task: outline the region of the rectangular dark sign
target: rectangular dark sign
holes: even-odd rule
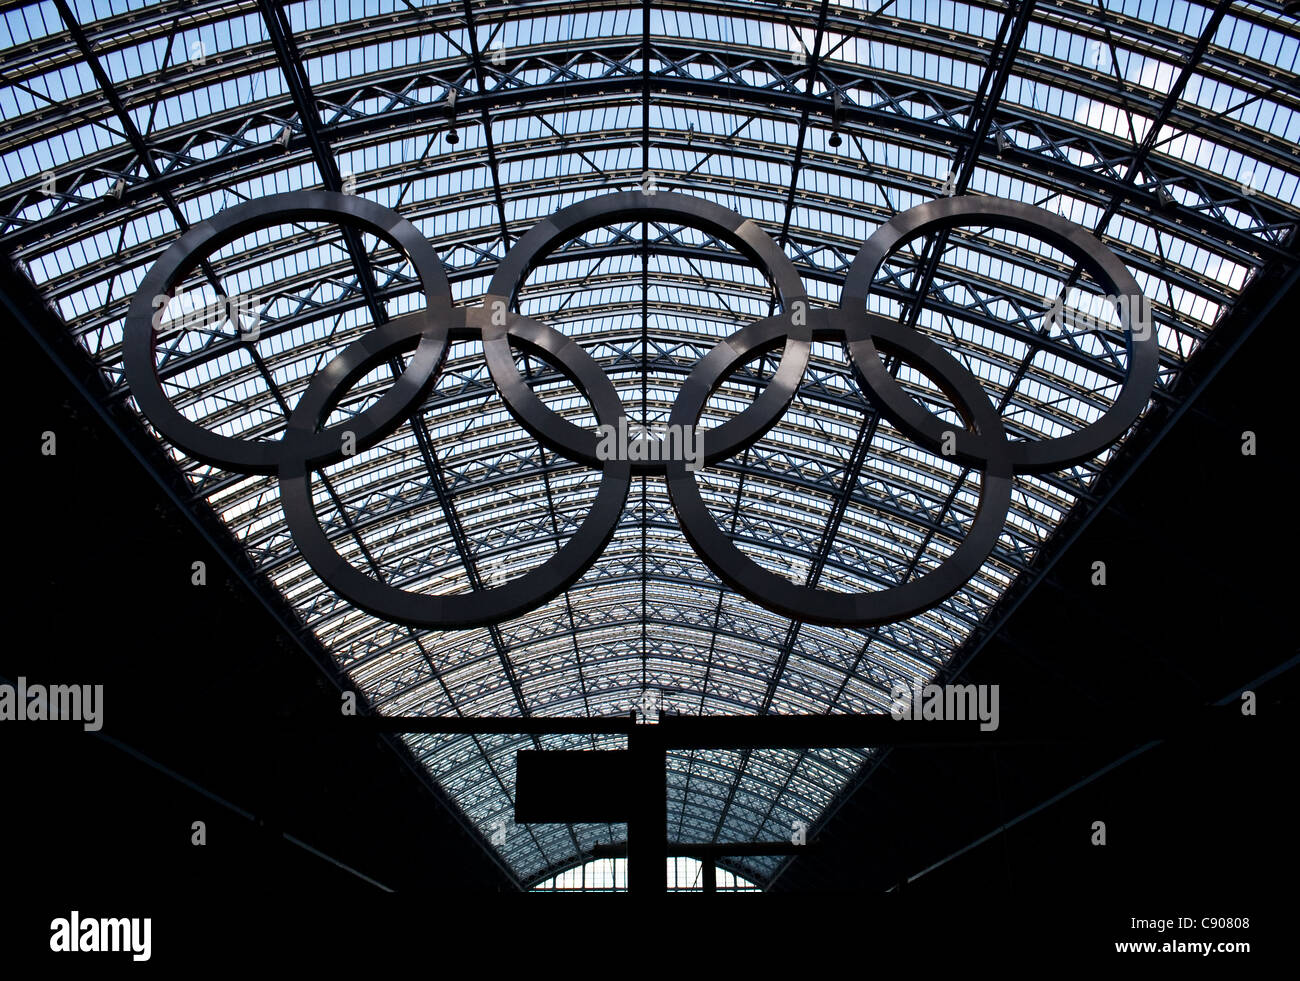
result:
[[[518,751],[514,818],[517,823],[624,822],[629,819],[632,799],[630,785],[630,753],[626,751],[595,751],[564,750],[560,751]]]

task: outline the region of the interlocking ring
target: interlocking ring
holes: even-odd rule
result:
[[[308,565],[335,591],[382,620],[446,629],[498,623],[536,608],[576,582],[595,561],[615,533],[630,487],[630,468],[626,462],[612,461],[602,469],[602,480],[591,508],[573,536],[547,562],[504,584],[463,594],[439,595],[410,592],[387,584],[358,570],[339,554],[320,524],[311,493],[312,469],[303,454],[340,394],[329,372],[339,377],[360,378],[388,355],[369,348],[364,337],[343,351],[311,382],[290,418],[284,437],[285,453],[279,476],[282,503],[290,532]],[[517,344],[563,372],[588,397],[601,424],[614,419],[621,406],[612,383],[590,355],[554,329],[513,314],[505,334]],[[451,310],[451,340],[484,335],[485,311],[479,308]]]
[[[320,190],[285,193],[235,206],[191,228],[159,258],[140,285],[128,309],[124,329],[124,365],[126,381],[143,414],[168,439],[202,462],[235,472],[275,474],[284,456],[280,443],[251,441],[214,434],[185,418],[164,394],[155,361],[154,298],[172,295],[177,285],[212,252],[254,230],[281,221],[332,221],[349,227],[366,229],[404,254],[415,269],[428,304],[421,318],[418,346],[403,375],[383,397],[344,426],[318,431],[301,446],[307,462],[321,466],[343,459],[342,431],[352,432],[357,449],[366,449],[390,434],[423,398],[441,366],[447,350],[448,313],[453,309],[449,282],[437,253],[414,226],[387,208],[358,197]],[[407,322],[394,321],[377,328],[360,343],[386,348],[394,336],[406,337]],[[340,398],[357,378],[332,375],[333,362],[322,372],[332,378]]]
[[[1156,380],[1160,353],[1153,324],[1145,324],[1137,331],[1133,313],[1143,308],[1143,295],[1134,277],[1112,251],[1085,229],[1057,215],[1023,203],[983,197],[951,197],[926,203],[895,216],[870,237],[849,268],[840,304],[844,310],[861,310],[880,266],[887,257],[918,235],[965,225],[1000,228],[1033,236],[1067,253],[1089,272],[1108,295],[1128,300],[1118,305],[1120,328],[1127,341],[1127,376],[1119,396],[1101,418],[1070,434],[1041,441],[1018,441],[1010,445],[1010,456],[1016,473],[1050,472],[1091,459],[1125,433],[1148,403]],[[915,403],[888,373],[873,370],[868,387],[908,435],[931,448],[938,446],[950,427]],[[984,440],[964,430],[956,431],[954,459],[977,468],[985,460]],[[851,348],[854,364],[862,371],[878,362],[869,336]]]
[[[678,194],[631,191],[601,196],[580,202],[535,225],[509,251],[492,278],[483,306],[499,316],[510,308],[529,272],[552,250],[579,235],[615,220],[676,221],[707,233],[728,244],[759,265],[775,289],[782,310],[784,352],[774,378],[753,404],[718,428],[704,433],[703,460],[711,463],[731,456],[755,442],[781,417],[795,393],[810,357],[810,336],[806,325],[799,322],[807,312],[808,299],[794,264],[756,223],[709,201]],[[565,457],[598,466],[603,464],[597,453],[597,434],[579,429],[543,405],[519,375],[500,326],[485,328],[483,342],[491,376],[508,408],[544,445]],[[635,473],[664,473],[664,461],[634,461]],[[704,360],[725,352],[726,340]]]
[[[669,492],[683,532],[706,564],[728,585],[766,607],[791,618],[832,625],[861,626],[902,620],[940,603],[958,589],[980,568],[995,544],[1010,506],[1012,469],[1001,419],[974,377],[938,345],[915,332],[878,316],[854,315],[842,310],[814,310],[814,339],[840,339],[859,351],[875,337],[886,350],[922,367],[950,399],[967,425],[973,427],[987,449],[977,516],[963,542],[936,570],[918,579],[876,591],[853,593],[831,592],[797,584],[766,569],[743,553],[714,522],[693,475],[681,461],[670,462],[667,473]],[[732,336],[728,359],[697,367],[675,406],[669,423],[694,425],[713,389],[772,335],[772,321],[761,321]],[[873,361],[858,367],[867,391],[878,373],[890,377],[873,348]],[[888,417],[891,407],[879,401],[878,405]]]
[[[277,473],[288,527],[306,562],[335,592],[383,619],[441,630],[497,623],[536,608],[575,583],[595,561],[615,533],[634,473],[662,473],[684,534],[718,578],[759,605],[796,619],[843,626],[864,626],[904,619],[939,604],[969,580],[991,554],[1009,511],[1013,474],[1052,471],[1092,458],[1131,427],[1150,397],[1160,354],[1153,329],[1137,334],[1131,320],[1142,293],[1122,262],[1093,235],[1056,215],[1019,203],[983,197],[944,198],[900,213],[871,235],[851,265],[839,309],[811,309],[794,264],[756,224],[718,205],[676,193],[623,192],[582,201],[535,225],[503,258],[481,307],[455,308],[442,262],[415,228],[392,211],[358,197],[307,190],[235,207],[188,231],[150,270],[129,307],[124,348],[127,380],[145,416],[171,441],[205,463],[241,473]],[[694,430],[712,393],[742,364],[780,347],[780,364],[762,392],[742,412],[702,434],[702,463],[714,464],[746,449],[776,425],[797,393],[815,339],[840,341],[871,404],[912,441],[982,471],[979,505],[966,537],[937,568],[916,579],[865,592],[844,593],[801,586],[767,570],[744,554],[714,522],[686,459],[658,456],[634,462],[600,455],[596,433],[581,429],[545,405],[518,372],[511,347],[531,352],[567,377],[589,400],[601,428],[626,426],[627,414],[611,381],[578,342],[510,309],[527,274],[558,246],[601,225],[636,220],[685,224],[732,246],[761,267],[774,289],[782,312],[749,325],[715,345],[684,380],[668,424]],[[345,456],[342,435],[352,433],[355,451],[373,446],[418,411],[437,378],[451,340],[480,337],[491,377],[505,405],[526,430],[559,455],[603,471],[597,498],[577,531],[550,560],[506,584],[448,596],[409,592],[352,567],[325,534],[312,500],[312,474]],[[166,294],[211,251],[275,220],[327,220],[370,231],[408,256],[425,290],[427,309],[377,326],[332,359],[308,384],[278,441],[259,442],[215,435],[184,418],[165,396],[154,359],[153,297]],[[1044,441],[1012,441],[978,379],[941,347],[918,332],[865,310],[867,293],[883,261],[919,234],[972,225],[1026,232],[1069,254],[1112,295],[1129,299],[1118,310],[1128,349],[1126,379],[1112,407],[1085,429]],[[347,424],[325,427],[326,420],[355,382],[384,360],[415,345],[415,352],[390,390]],[[965,428],[955,428],[910,397],[885,366],[881,353],[905,360],[936,383],[956,408]]]

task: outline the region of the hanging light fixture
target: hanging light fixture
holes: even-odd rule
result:
[[[837,88],[832,93],[832,133],[827,142],[830,147],[839,148],[843,141],[839,131],[842,120],[842,98],[840,92]]]
[[[447,95],[447,102],[448,106],[451,111],[451,117],[446,134],[446,139],[447,143],[454,146],[460,142],[460,137],[456,130],[457,122],[456,106],[457,100],[457,93],[456,89],[449,87]]]

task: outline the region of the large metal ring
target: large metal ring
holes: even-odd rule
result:
[[[680,460],[669,463],[667,485],[680,525],[696,552],[720,579],[761,606],[794,619],[829,625],[865,626],[905,619],[940,603],[966,583],[988,557],[1000,534],[1009,508],[1012,473],[1001,419],[976,379],[937,344],[886,319],[839,310],[813,310],[812,319],[814,339],[838,339],[849,345],[873,337],[939,384],[988,454],[975,521],[961,544],[936,569],[916,579],[877,590],[854,593],[834,592],[797,584],[766,569],[743,553],[713,520],[693,474]],[[764,322],[748,326],[727,340],[728,357],[697,366],[674,409],[670,424],[695,425],[710,393],[738,366],[753,357],[765,339]],[[891,408],[881,403],[882,412],[889,413]]]
[[[1082,429],[1052,439],[1011,442],[1010,455],[1015,473],[1052,472],[1092,458],[1120,437],[1135,422],[1148,401],[1157,375],[1160,352],[1153,323],[1136,331],[1132,313],[1146,304],[1138,284],[1118,257],[1088,230],[1048,211],[1024,203],[982,196],[961,196],[930,201],[896,215],[872,234],[849,267],[840,306],[849,311],[862,310],[880,267],[887,257],[916,236],[961,226],[988,226],[1020,232],[1059,248],[1086,269],[1112,297],[1127,299],[1118,308],[1128,354],[1126,378],[1118,397],[1101,417]],[[872,371],[876,396],[902,420],[908,435],[934,450],[952,427],[919,407],[889,373]],[[972,433],[957,431],[954,459],[975,467],[983,466],[983,444]],[[851,356],[860,371],[868,370],[879,358],[869,337],[851,347]]]
[[[134,295],[126,316],[123,342],[125,379],[142,412],[162,434],[203,463],[243,473],[275,474],[283,454],[277,441],[256,441],[220,435],[191,422],[173,405],[164,392],[155,361],[154,298],[171,295],[177,284],[212,252],[253,230],[285,221],[326,221],[369,231],[404,254],[417,272],[426,298],[418,348],[397,383],[372,406],[346,423],[313,434],[298,448],[307,461],[321,463],[340,458],[341,431],[351,431],[359,447],[370,446],[398,424],[418,405],[445,356],[448,324],[445,316],[452,308],[449,282],[437,253],[416,227],[388,208],[359,197],[321,190],[310,190],[283,194],[238,205],[190,228],[151,268]],[[384,325],[368,341],[382,346],[391,325]]]
[[[376,349],[363,338],[340,353],[311,383],[291,418],[285,440],[285,455],[279,473],[281,499],[290,532],[303,558],[330,588],[372,614],[386,620],[440,630],[461,629],[500,622],[530,611],[572,586],[598,558],[616,531],[631,483],[628,463],[612,460],[604,465],[599,490],[588,514],[571,538],[552,557],[522,576],[495,587],[450,595],[410,592],[385,583],[357,569],[339,554],[323,529],[312,500],[312,467],[304,462],[301,448],[310,440],[342,394],[331,379],[353,379],[361,377],[391,352]],[[555,330],[513,314],[506,335],[567,375],[589,396],[599,422],[610,422],[619,400],[611,382],[591,356]],[[451,312],[451,340],[482,335],[483,310],[461,308]]]
[[[784,349],[776,373],[755,401],[734,418],[706,435],[706,452],[719,460],[742,450],[778,422],[788,405],[808,364],[810,340],[806,322],[808,299],[794,264],[755,222],[705,200],[675,193],[629,191],[595,197],[571,206],[533,226],[507,253],[492,279],[483,303],[492,316],[484,330],[483,343],[492,377],[509,409],[549,448],[569,458],[598,464],[596,433],[579,429],[541,403],[518,374],[506,340],[502,316],[512,307],[527,276],[552,250],[586,231],[615,222],[634,220],[672,220],[705,232],[729,244],[758,265],[775,288],[785,320]],[[635,472],[664,472],[664,464],[658,460],[634,464]]]

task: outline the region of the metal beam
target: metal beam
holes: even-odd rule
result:
[[[1054,180],[1069,189],[1090,188],[1107,197],[1119,194],[1121,201],[1143,211],[1143,219],[1182,235],[1196,235],[1199,226],[1211,227],[1220,244],[1247,256],[1253,253],[1276,258],[1285,254],[1285,248],[1228,223],[1215,221],[1196,211],[1178,206],[1166,214],[1145,214],[1151,200],[1145,192],[1134,189],[1122,179],[1060,159],[1046,159],[1042,153],[1012,146],[1001,152],[1006,170],[1014,174],[1016,164],[1037,178],[1046,167],[1059,176]],[[468,113],[483,113],[493,109],[522,108],[567,99],[592,102],[626,94],[627,79],[617,74],[602,78],[539,84],[521,88],[499,89],[462,99],[457,106]],[[273,143],[240,149],[173,168],[155,178],[136,182],[126,189],[120,204],[129,204],[180,185],[218,178],[235,170],[251,172],[282,157],[284,148]],[[910,117],[886,108],[844,104],[845,123],[862,131],[894,133],[938,147],[968,148],[972,142],[970,133],[933,120]],[[49,218],[7,231],[0,239],[11,249],[20,250],[61,231],[85,226],[111,209],[101,200],[64,209]],[[655,82],[667,95],[697,100],[704,109],[723,99],[735,100],[736,86],[708,80],[660,75]],[[825,101],[794,92],[765,89],[752,92],[763,100],[754,109],[768,115],[825,112]],[[444,102],[392,110],[382,120],[384,132],[406,132],[421,124],[445,122],[449,114]],[[335,143],[351,143],[377,131],[376,119],[366,118],[338,122],[322,128]],[[1086,139],[1100,140],[1099,134],[1086,133]],[[1177,173],[1176,163],[1168,164]]]
[[[1165,711],[1144,709],[1140,716],[1056,715],[1043,719],[952,720],[895,718],[889,714],[714,716],[661,715],[658,722],[639,724],[629,718],[540,717],[512,719],[495,716],[364,716],[331,718],[324,724],[377,732],[546,735],[557,734],[618,734],[630,738],[629,746],[651,744],[655,751],[842,748],[853,749],[892,746],[928,746],[983,750],[994,746],[1080,744],[1158,737],[1163,738],[1230,739],[1242,715],[1233,704],[1218,704],[1191,710]]]
[[[495,201],[502,240],[503,249],[509,250],[511,243],[494,138],[491,128],[491,118],[488,100],[484,99],[477,108],[483,133],[488,166],[492,181],[493,196]],[[472,0],[464,0],[467,36],[469,40],[473,73],[480,93],[487,93],[487,75],[477,37]]]

